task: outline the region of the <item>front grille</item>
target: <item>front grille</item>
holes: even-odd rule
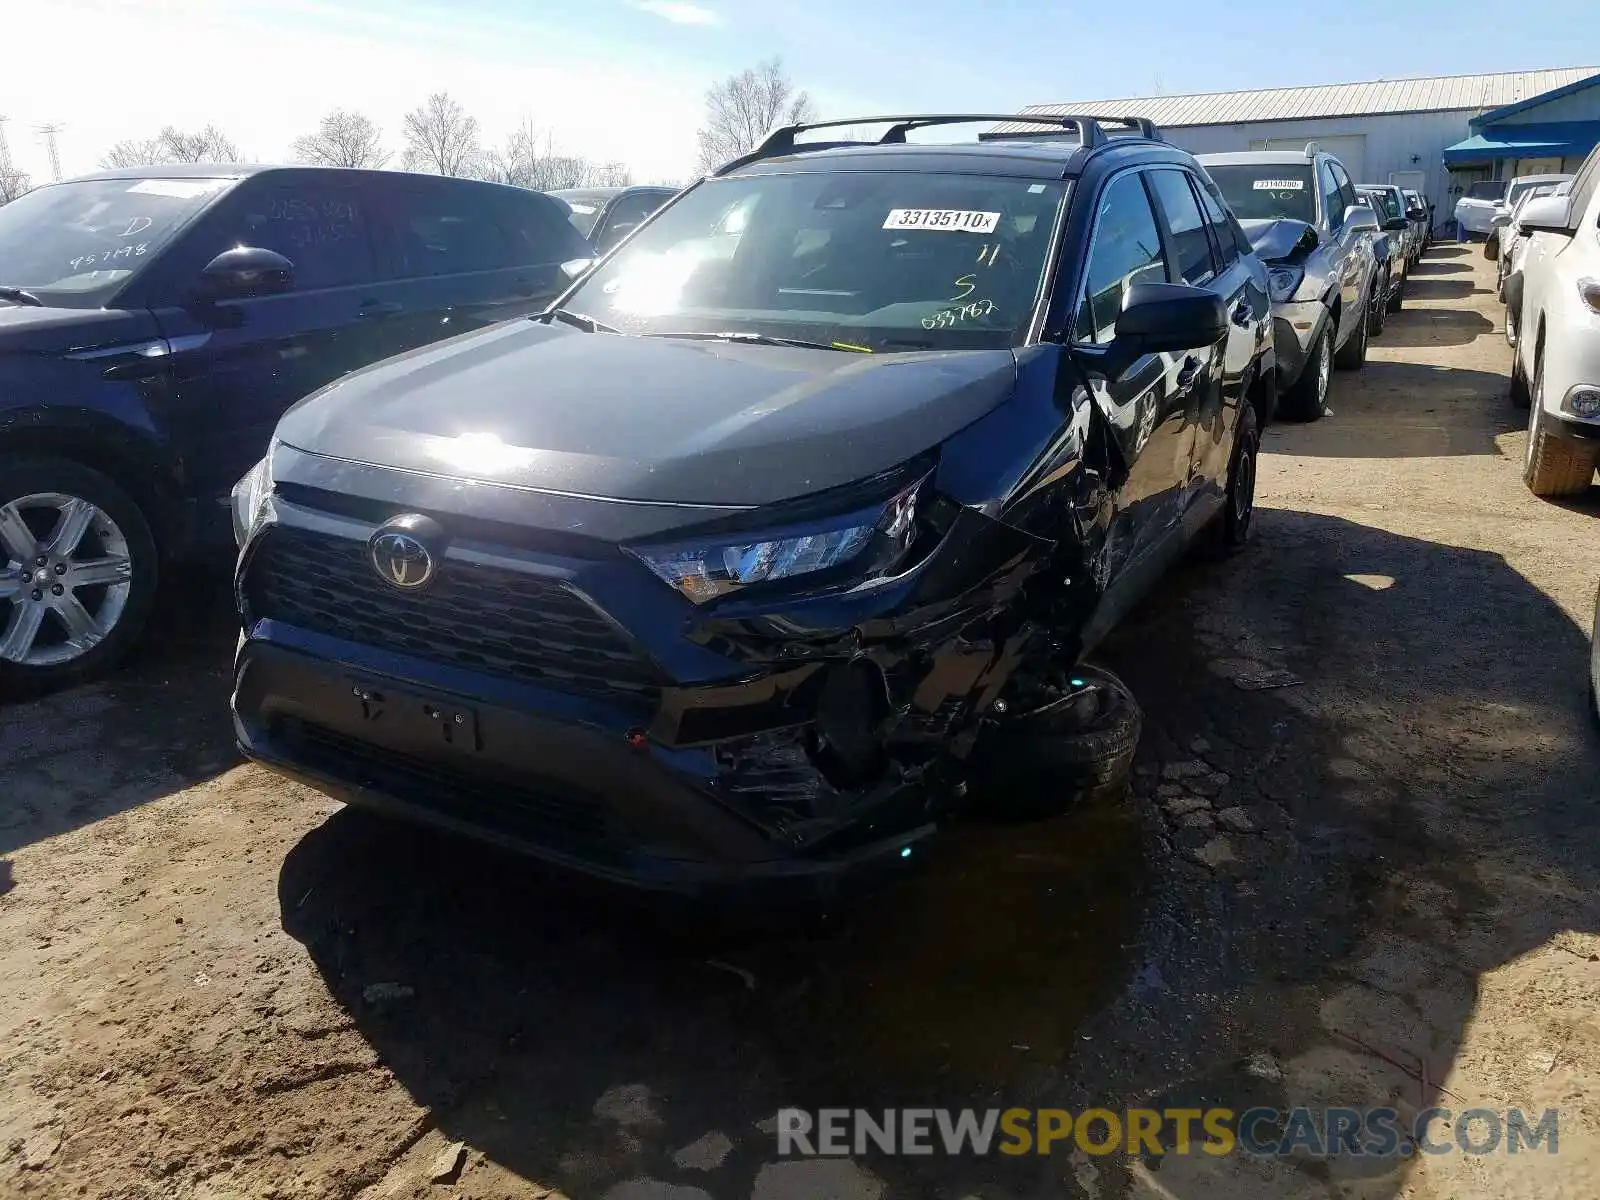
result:
[[[281,730],[296,747],[297,755],[307,766],[345,782],[371,788],[447,816],[558,849],[583,850],[591,855],[620,852],[620,847],[611,844],[610,831],[603,808],[598,800],[470,775],[439,762],[397,753],[315,724],[291,720]]]
[[[275,526],[254,551],[245,589],[252,617],[274,619],[311,631],[440,663],[580,694],[642,703],[653,703],[663,683],[656,669],[631,640],[573,592],[552,581],[504,569],[446,559],[432,584],[418,593],[401,592],[382,582],[367,563],[365,542]]]

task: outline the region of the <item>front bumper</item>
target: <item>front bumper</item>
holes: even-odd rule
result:
[[[1294,385],[1303,372],[1326,318],[1327,310],[1318,300],[1273,304],[1274,345],[1280,389],[1286,389]]]
[[[465,690],[469,680],[427,664],[411,663],[302,635],[307,651],[275,644],[271,628],[243,640],[236,660],[233,711],[237,743],[245,756],[346,803],[378,810],[506,847],[562,870],[654,891],[692,895],[732,893],[752,900],[838,897],[905,869],[916,846],[934,833],[923,789],[908,779],[873,796],[872,816],[808,846],[779,819],[738,800],[736,775],[717,745],[677,750],[640,739],[624,713],[560,711],[549,697],[521,685]]]

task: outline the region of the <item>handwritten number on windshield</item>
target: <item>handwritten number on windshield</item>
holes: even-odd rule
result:
[[[928,330],[948,328],[971,319],[988,316],[994,312],[996,306],[991,299],[982,299],[956,308],[943,310],[921,319],[922,326]]]

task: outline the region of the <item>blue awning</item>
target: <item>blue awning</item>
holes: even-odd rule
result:
[[[1475,135],[1444,150],[1443,157],[1447,164],[1481,162],[1512,158],[1552,157],[1583,157],[1600,142],[1600,120],[1574,122],[1492,125],[1479,130]]]

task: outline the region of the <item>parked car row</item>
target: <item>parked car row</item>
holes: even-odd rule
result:
[[[1541,177],[1528,187],[1553,185],[1550,194],[1520,197],[1515,216],[1498,226],[1508,258],[1502,291],[1507,304],[1507,336],[1512,344],[1511,396],[1514,403],[1530,411],[1524,477],[1533,494],[1554,499],[1587,491],[1600,461],[1600,148],[1595,149],[1574,177]]]

